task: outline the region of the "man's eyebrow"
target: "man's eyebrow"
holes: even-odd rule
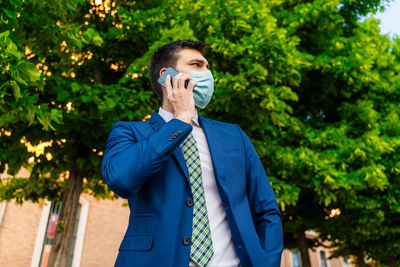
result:
[[[207,65],[205,61],[206,60],[200,59],[193,59],[189,61],[189,63],[193,62],[197,62],[202,64],[206,64],[206,67],[209,69],[210,67],[208,63]]]

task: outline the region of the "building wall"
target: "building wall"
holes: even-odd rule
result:
[[[96,200],[93,196],[83,195],[82,197],[89,202],[89,206],[86,227],[83,244],[80,267],[102,267],[113,266],[118,253],[118,248],[128,225],[129,213],[129,208],[122,205],[126,201],[122,199],[114,200]],[[0,226],[0,266],[9,267],[22,267],[31,266],[35,243],[39,228],[39,223],[42,216],[43,207],[37,204],[27,201],[22,206],[16,205],[14,201],[7,203],[3,219]],[[281,267],[292,267],[291,250],[285,250],[282,256],[282,262]],[[319,249],[316,251],[309,250],[311,263],[312,267],[319,267]],[[329,261],[328,267],[342,267],[342,258],[337,258]],[[328,257],[329,252],[325,250]]]
[[[90,202],[89,212],[85,236],[81,262],[81,266],[101,267],[108,266],[113,266],[118,253],[118,249],[128,225],[129,215],[129,208],[121,205],[125,202],[121,199],[113,201],[107,200],[97,200],[92,197],[84,197]]]
[[[310,249],[308,250],[310,259],[311,267],[321,267],[320,263],[319,254],[321,250],[325,251],[327,259],[329,258],[330,254],[329,255],[329,250],[325,248],[319,247],[314,251]],[[291,250],[285,249],[282,254],[281,267],[293,267],[292,260],[292,254]],[[330,260],[328,260],[328,267],[344,267],[343,260],[342,256],[337,258],[334,258]],[[324,245],[328,245],[326,242]],[[350,265],[353,266],[357,266],[355,265]]]
[[[21,206],[15,204],[15,201],[6,204],[4,215],[0,227],[0,266],[4,266],[23,267],[30,266],[34,248],[36,236],[38,229],[41,216],[41,212],[42,208],[37,204],[33,204],[32,202],[26,202]]]
[[[289,250],[285,249],[282,254],[281,263],[281,267],[292,267],[291,260],[291,255]]]
[[[129,213],[129,208],[121,206],[125,201],[122,199],[112,201],[108,200],[97,200],[93,197],[86,195],[82,195],[89,203],[89,209],[81,258],[81,266],[99,267],[114,266],[115,261],[120,243],[128,225]],[[39,230],[39,225],[42,214],[43,207],[38,204],[27,201],[21,206],[15,204],[15,200],[6,204],[4,216],[0,226],[0,266],[9,267],[22,267],[31,266],[31,263],[34,251],[36,238]]]

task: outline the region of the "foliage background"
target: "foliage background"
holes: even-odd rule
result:
[[[320,239],[310,240],[306,245],[313,248],[321,240],[329,240],[338,248],[337,255],[369,256],[382,265],[400,261],[400,177],[399,147],[400,143],[399,103],[400,99],[400,41],[397,36],[392,39],[379,33],[378,21],[372,18],[360,22],[360,18],[381,9],[385,1],[324,0],[304,1],[209,0],[205,1],[110,1],[60,0],[42,1],[0,0],[0,128],[0,170],[15,175],[22,166],[32,171],[29,179],[15,177],[1,182],[0,195],[1,200],[15,199],[20,203],[26,200],[39,201],[44,198],[61,201],[72,166],[77,165],[84,177],[82,191],[104,199],[117,197],[105,186],[100,173],[101,158],[110,128],[117,120],[144,120],[160,103],[151,90],[147,72],[148,61],[158,46],[180,39],[193,39],[206,41],[211,48],[206,55],[211,64],[216,90],[210,105],[199,113],[210,118],[239,124],[251,138],[263,163],[284,216],[285,243],[286,247],[301,247],[301,239],[306,229],[321,232]],[[27,144],[38,145],[42,141],[50,141],[40,156],[27,151]]]

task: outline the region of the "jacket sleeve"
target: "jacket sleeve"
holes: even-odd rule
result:
[[[265,173],[263,166],[253,145],[247,135],[239,128],[243,141],[245,147],[246,157],[247,187],[247,191],[254,224],[268,258],[268,264],[265,266],[275,266],[279,267],[281,262],[281,256],[283,248],[282,216],[277,204],[273,190]]]
[[[103,177],[107,184],[115,193],[124,198],[128,198],[138,192],[143,184],[153,175],[161,170],[164,162],[170,157],[173,152],[192,130],[192,126],[189,124],[177,119],[173,119],[162,126],[158,131],[154,131],[148,138],[142,139],[137,138],[134,127],[131,127],[129,122],[117,122],[113,127],[109,135],[106,145],[106,151],[102,163],[102,171]]]

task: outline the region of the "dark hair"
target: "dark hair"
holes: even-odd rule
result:
[[[150,82],[153,89],[156,95],[160,97],[162,102],[162,90],[161,86],[158,82],[159,74],[162,68],[174,67],[175,69],[178,58],[176,54],[183,48],[187,48],[196,50],[203,54],[208,47],[206,43],[200,41],[186,40],[182,40],[167,44],[161,47],[155,52],[150,61],[149,68],[149,72]]]

